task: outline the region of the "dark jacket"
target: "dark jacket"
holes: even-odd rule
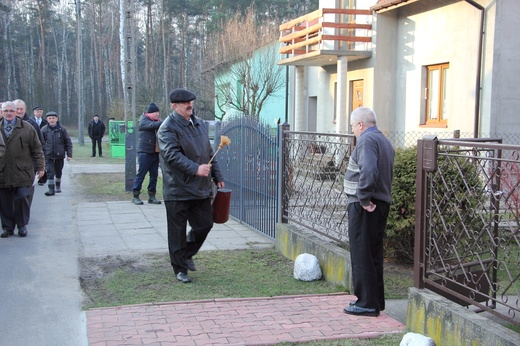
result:
[[[11,136],[7,139],[3,130],[5,119],[0,120],[0,134],[3,138],[6,145],[6,149],[3,157],[0,161],[0,188],[15,187],[28,187],[33,184],[35,176],[35,171],[42,171],[46,168],[41,143],[34,128],[28,123],[16,117],[16,122]]]
[[[48,124],[47,120],[42,117],[41,119],[41,123],[39,125],[40,129],[44,127],[44,126]],[[36,117],[31,118],[37,123],[38,123]]]
[[[143,153],[154,154],[156,145],[157,131],[161,125],[163,121],[154,121],[149,118],[144,114],[142,114],[139,120],[139,127],[138,140],[137,153]]]
[[[192,124],[177,113],[173,111],[163,122],[158,132],[158,137],[160,152],[160,161],[163,177],[163,195],[165,201],[180,200],[192,200],[209,198],[213,187],[211,182],[212,178],[218,183],[224,180],[217,161],[213,159],[211,177],[201,177],[195,175],[200,164],[207,164],[213,155],[213,151],[209,141],[207,130],[202,121],[194,116],[191,116]]]
[[[30,117],[25,113],[23,118],[21,119],[31,124],[37,133],[38,137],[39,138],[42,145],[43,145],[43,138],[41,132],[40,127],[34,119]]]
[[[93,119],[89,124],[88,129],[88,133],[90,138],[93,139],[102,139],[105,133],[106,128],[104,124],[100,119],[96,124]]]
[[[42,133],[44,140],[43,151],[46,158],[51,159],[63,159],[67,156],[72,158],[72,152],[73,148],[71,139],[65,127],[63,127],[58,122],[54,128],[49,125],[47,125],[42,128]]]
[[[358,202],[363,206],[369,205],[370,201],[374,199],[383,201],[389,203],[392,201],[391,192],[391,187],[393,178],[394,150],[390,142],[376,126],[373,126],[364,131],[357,140],[355,148],[349,160],[344,180],[344,190],[348,197],[348,203]]]

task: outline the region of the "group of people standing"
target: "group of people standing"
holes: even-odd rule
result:
[[[42,119],[43,109],[38,106],[33,109],[34,116],[30,117],[26,112],[26,103],[22,100],[18,99],[14,101],[3,101],[1,107],[2,118],[0,122],[0,214],[2,225],[2,231],[0,237],[5,238],[13,235],[16,228],[20,237],[27,236],[27,225],[30,219],[30,212],[36,181],[43,186],[45,175],[50,189],[45,194],[49,196],[61,191],[60,187],[63,165],[66,157],[69,161],[72,157],[72,142],[65,128],[59,124],[57,113],[52,111],[47,113],[47,119]]]

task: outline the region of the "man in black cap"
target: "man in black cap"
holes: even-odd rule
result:
[[[38,106],[37,106],[33,108],[33,118],[38,125],[40,129],[48,123],[43,117],[43,111],[42,107]]]
[[[92,141],[92,157],[96,157],[96,147],[97,145],[99,157],[102,157],[102,139],[105,133],[106,128],[103,122],[99,118],[98,114],[95,114],[88,127],[88,134]]]
[[[134,181],[133,190],[133,196],[132,203],[142,206],[143,202],[139,197],[141,187],[147,173],[149,174],[149,183],[147,189],[149,198],[147,203],[154,204],[162,204],[156,197],[156,188],[158,176],[159,160],[159,149],[157,143],[157,131],[162,123],[159,110],[155,103],[150,103],[146,110],[141,116],[139,120],[139,132],[137,149],[139,168]]]
[[[209,141],[207,130],[202,121],[193,115],[193,106],[196,95],[187,89],[173,89],[169,96],[173,111],[164,121],[158,131],[158,139],[160,151],[160,160],[163,177],[163,192],[167,215],[168,241],[170,261],[178,281],[185,283],[192,282],[191,278],[187,276],[188,269],[194,271],[195,267],[192,257],[197,253],[205,240],[213,225],[211,201],[212,179],[217,183],[218,188],[224,188],[224,178],[215,159],[209,164],[213,151]],[[192,228],[190,241],[187,241],[186,232],[187,221]]]

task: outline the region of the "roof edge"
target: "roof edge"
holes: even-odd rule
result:
[[[414,2],[419,1],[420,0],[380,0],[377,4],[371,7],[370,9],[376,12],[381,12],[394,9]]]

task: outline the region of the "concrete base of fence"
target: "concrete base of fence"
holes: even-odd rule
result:
[[[437,345],[450,345],[454,346],[461,345],[486,345],[509,346],[519,345],[519,334],[491,320],[453,302],[427,289],[410,288],[409,293],[407,323],[407,329],[408,331],[426,335],[434,340]]]
[[[293,225],[279,223],[276,226],[276,249],[281,252],[284,256],[294,261],[297,256],[303,253],[308,253],[314,255],[319,259],[320,267],[322,271],[324,280],[341,285],[351,290],[351,271],[350,256],[349,252],[341,248],[336,244],[324,241],[311,232],[306,230],[297,228]]]

